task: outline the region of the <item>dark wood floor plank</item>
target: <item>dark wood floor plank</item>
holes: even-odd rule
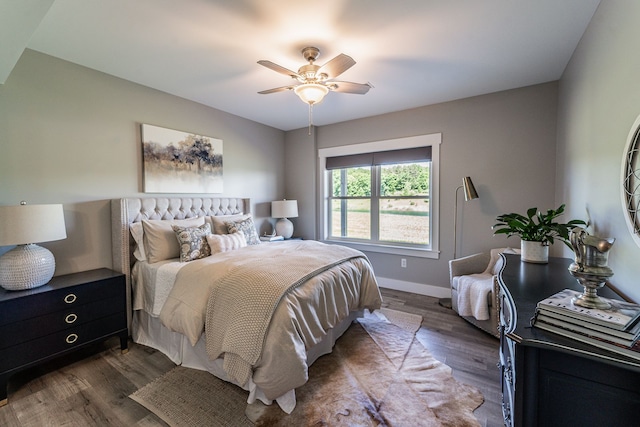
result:
[[[135,359],[120,354],[119,347],[114,347],[99,356],[104,356],[86,363],[79,362],[69,369],[64,370],[73,371],[73,375],[77,375],[84,378],[90,378],[90,388],[76,395],[91,401],[92,405],[97,407],[95,412],[87,412],[85,417],[93,423],[94,419],[100,425],[118,425],[127,426],[135,424],[138,420],[145,417],[149,412],[127,397],[141,386],[149,382],[149,379],[141,385],[137,385],[131,382],[129,375],[132,371],[121,371],[114,367],[113,361],[125,359]],[[105,419],[98,419],[101,414]],[[69,405],[72,409],[75,405]]]
[[[9,403],[0,409],[0,426],[14,427],[67,426],[126,426],[149,427],[167,426],[164,422],[127,396],[134,391],[167,372],[175,366],[166,356],[148,347],[131,343],[129,354],[121,355],[118,339],[114,337],[100,344],[14,375],[9,382]],[[474,412],[484,427],[502,426],[500,381],[498,367],[498,340],[458,317],[452,310],[440,306],[436,298],[383,289],[384,307],[421,315],[424,321],[417,337],[430,351],[435,358],[450,366],[456,379],[476,387],[483,393],[486,402]]]

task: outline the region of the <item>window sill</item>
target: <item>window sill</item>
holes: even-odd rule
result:
[[[410,248],[398,246],[355,242],[336,239],[332,239],[330,240],[323,240],[324,243],[331,244],[338,244],[356,249],[365,252],[370,252],[391,254],[432,259],[439,259],[439,252],[431,249]]]

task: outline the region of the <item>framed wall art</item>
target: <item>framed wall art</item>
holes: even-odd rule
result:
[[[223,193],[223,141],[215,138],[146,124],[141,124],[141,133],[143,156],[143,191],[147,193]]]

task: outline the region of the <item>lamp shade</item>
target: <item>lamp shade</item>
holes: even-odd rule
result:
[[[298,211],[297,200],[282,200],[280,201],[273,201],[271,204],[271,216],[274,218],[294,218],[298,217]]]
[[[308,104],[317,104],[321,102],[326,94],[330,91],[326,86],[312,83],[304,84],[295,87],[294,91],[299,98],[304,102]]]
[[[58,240],[66,238],[66,231],[62,205],[28,205],[24,202],[19,206],[0,206],[0,246],[19,245],[13,249],[0,256],[0,286],[5,289],[14,291],[29,289],[48,283],[55,271],[55,259],[52,253],[47,249],[37,245],[34,243]]]
[[[0,206],[0,246],[14,245],[45,242],[64,239],[67,237],[64,219],[63,209],[61,204],[40,205],[30,205],[25,204],[16,206]]]
[[[464,188],[465,201],[473,200],[479,198],[478,194],[470,177],[466,177],[464,178],[463,179],[463,190]]]

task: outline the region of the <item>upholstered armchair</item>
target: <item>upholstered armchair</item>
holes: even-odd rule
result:
[[[503,252],[508,253],[519,253],[519,251],[511,248],[498,248],[487,252],[479,253],[449,261],[452,299],[452,309],[467,321],[495,337],[499,337],[498,323],[500,307],[499,294],[499,287],[497,279],[497,274],[502,266],[502,262],[499,254]]]

